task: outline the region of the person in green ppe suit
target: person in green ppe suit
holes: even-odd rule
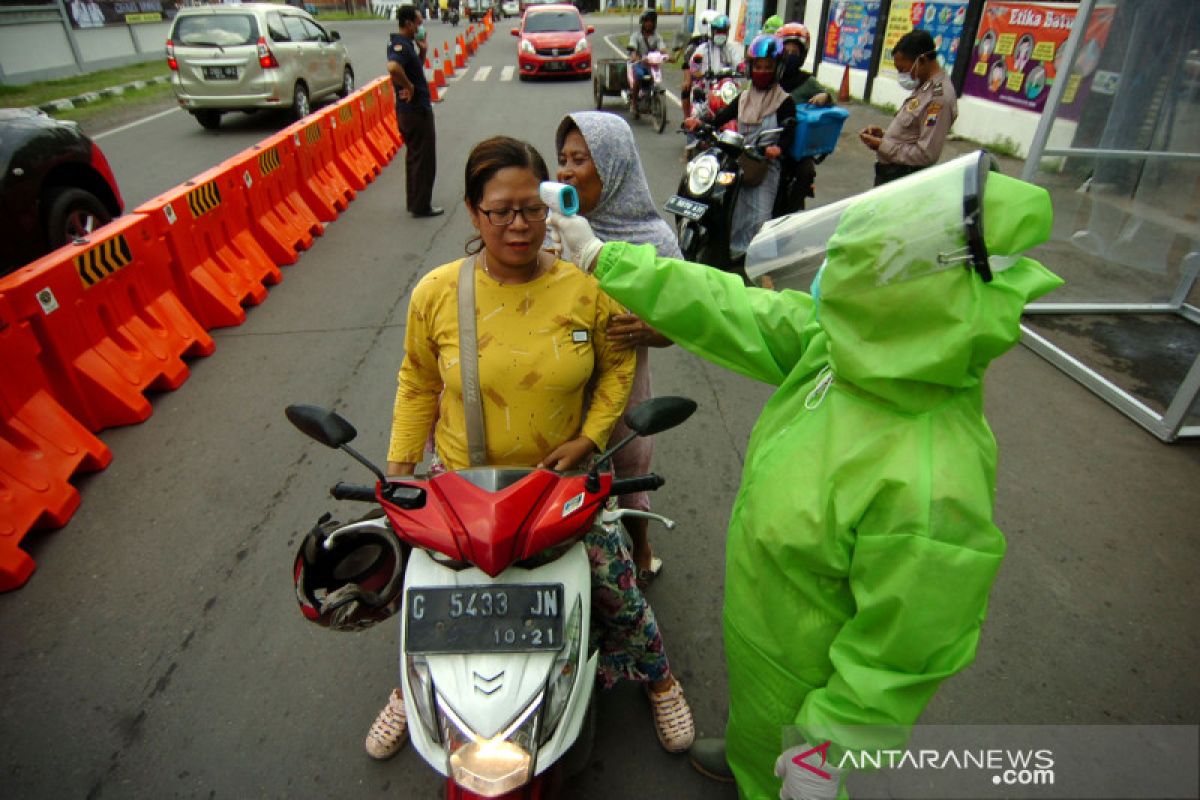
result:
[[[735,777],[740,798],[803,800],[847,796],[836,753],[847,748],[900,748],[941,682],[972,663],[993,582],[1005,551],[1005,539],[993,522],[997,446],[983,414],[983,375],[989,363],[1017,342],[1023,306],[1063,283],[1039,263],[1020,254],[1047,239],[1052,224],[1049,196],[1039,187],[984,170],[991,157],[977,152],[828,207],[768,223],[748,251],[747,272],[773,270],[776,287],[798,285],[807,265],[824,263],[810,292],[745,287],[740,277],[693,263],[657,257],[653,247],[595,240],[584,219],[553,216],[551,223],[579,266],[593,270],[603,290],[678,344],[716,364],[778,387],[754,427],[728,530],[723,628],[730,697],[726,739],[698,741],[691,754],[703,772]],[[808,750],[807,762],[828,778],[793,762]]]

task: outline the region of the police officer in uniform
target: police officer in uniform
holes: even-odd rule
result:
[[[397,8],[399,32],[390,36],[387,68],[393,84],[398,127],[403,137],[406,154],[406,190],[408,211],[412,216],[420,218],[440,216],[445,210],[431,203],[433,187],[436,175],[436,136],[431,96],[423,69],[426,50],[422,14],[413,4]]]
[[[913,92],[906,100],[885,132],[875,125],[860,132],[860,140],[877,154],[875,185],[880,185],[912,173],[938,162],[945,139],[957,116],[957,97],[949,76],[938,63],[935,42],[927,31],[917,29],[903,36],[895,45],[893,55],[900,85]]]

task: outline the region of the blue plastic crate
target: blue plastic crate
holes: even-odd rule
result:
[[[844,123],[850,113],[844,109],[836,107],[819,107],[805,104],[797,107],[797,125],[791,156],[796,160],[833,153]]]

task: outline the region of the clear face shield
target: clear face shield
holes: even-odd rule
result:
[[[872,289],[951,269],[973,269],[984,282],[991,282],[993,273],[1013,264],[1018,258],[989,256],[983,234],[983,194],[988,172],[997,168],[991,156],[980,150],[839,202],[766,222],[747,249],[745,272],[754,283],[776,289],[808,291],[828,255],[837,248],[842,259],[852,259],[868,283],[861,288]]]

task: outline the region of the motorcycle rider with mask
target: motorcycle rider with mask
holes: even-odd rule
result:
[[[744,163],[743,182],[737,197],[731,225],[730,250],[734,260],[740,259],[762,224],[771,218],[780,182],[782,153],[790,151],[796,122],[796,107],[794,101],[780,86],[782,43],[775,36],[759,35],[752,40],[746,51],[746,57],[750,66],[751,86],[715,115],[702,120],[718,128],[733,119],[737,119],[738,133],[748,138],[761,130],[784,128],[776,144],[765,147],[766,165],[757,176],[749,165]],[[701,120],[692,117],[683,123],[688,130],[699,128]]]
[[[627,46],[628,56],[631,63],[630,111],[634,119],[639,117],[638,105],[641,83],[644,77],[650,74],[648,66],[643,62],[644,57],[653,52],[666,52],[666,46],[661,36],[656,33],[657,13],[652,10],[643,13],[640,18],[640,30],[637,35],[631,36]]]
[[[834,105],[831,93],[819,84],[813,75],[803,70],[810,43],[810,35],[807,27],[798,22],[789,22],[780,27],[776,35],[783,43],[783,64],[780,85],[791,97],[797,106],[805,103],[825,107]],[[781,185],[776,199],[773,217],[783,216],[803,210],[807,197],[813,197],[816,172],[814,158],[808,157],[797,161],[792,159],[789,152],[785,152],[782,167]]]
[[[694,78],[707,77],[725,71],[735,71],[739,60],[729,40],[730,18],[726,15],[722,14],[712,18],[710,24],[711,38],[698,46],[690,57],[687,68],[684,72],[684,79],[681,95],[685,119],[691,116],[691,94]]]
[[[903,36],[894,46],[893,59],[899,75],[897,80],[901,87],[911,92],[885,132],[876,125],[860,131],[860,141],[877,154],[875,186],[880,185],[923,169],[938,161],[946,138],[957,116],[957,97],[949,75],[943,70],[938,61],[935,42],[927,31],[916,29]]]

